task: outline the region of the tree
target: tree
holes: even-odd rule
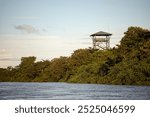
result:
[[[23,57],[21,58],[21,62],[17,69],[17,72],[14,77],[14,81],[32,81],[35,77],[36,71],[34,69],[34,65],[36,58],[37,57],[31,56],[29,57]]]

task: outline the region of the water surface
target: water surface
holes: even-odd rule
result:
[[[112,99],[119,100],[117,99],[126,100],[149,100],[150,98],[150,86],[133,86],[111,85],[91,84],[82,84],[62,83],[26,83],[6,82],[0,82],[0,99],[3,100],[18,100],[23,99],[27,100],[28,99],[36,100],[42,99],[46,100],[55,99],[62,99],[64,100],[69,99],[74,100],[78,99],[85,100],[108,100]]]

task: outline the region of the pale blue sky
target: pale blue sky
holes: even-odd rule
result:
[[[150,12],[150,0],[0,0],[0,67],[4,67],[17,65],[19,62],[18,60],[23,56],[37,56],[38,60],[43,59],[51,59],[55,57],[72,55],[71,54],[75,50],[81,48],[87,48],[92,46],[91,40],[89,36],[91,34],[102,30],[113,34],[111,41],[111,47],[112,47],[119,43],[124,31],[126,31],[129,26],[140,26],[144,28],[150,29]]]

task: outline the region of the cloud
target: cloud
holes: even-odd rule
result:
[[[35,33],[39,32],[39,30],[35,28],[31,25],[24,24],[22,25],[15,26],[15,29],[22,31],[25,31],[27,33]]]
[[[16,61],[18,59],[14,58],[13,58],[12,54],[5,49],[0,49],[0,61]]]
[[[14,18],[18,19],[27,20],[31,20],[38,19],[38,17],[32,16],[18,16]]]
[[[9,53],[6,49],[0,48],[0,58],[4,56],[11,56],[10,51]]]
[[[0,49],[0,55],[3,54],[7,53],[6,52],[6,49]]]
[[[47,30],[46,29],[42,29],[43,32],[47,32]]]
[[[0,58],[0,61],[20,61],[20,59],[14,58]]]
[[[13,66],[14,67],[20,63],[20,59],[19,59],[16,57],[15,57],[8,51],[6,49],[0,48],[0,68],[7,68],[9,66]]]

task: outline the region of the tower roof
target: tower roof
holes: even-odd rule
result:
[[[99,32],[89,35],[92,36],[111,36],[112,34],[106,32],[100,31]]]

